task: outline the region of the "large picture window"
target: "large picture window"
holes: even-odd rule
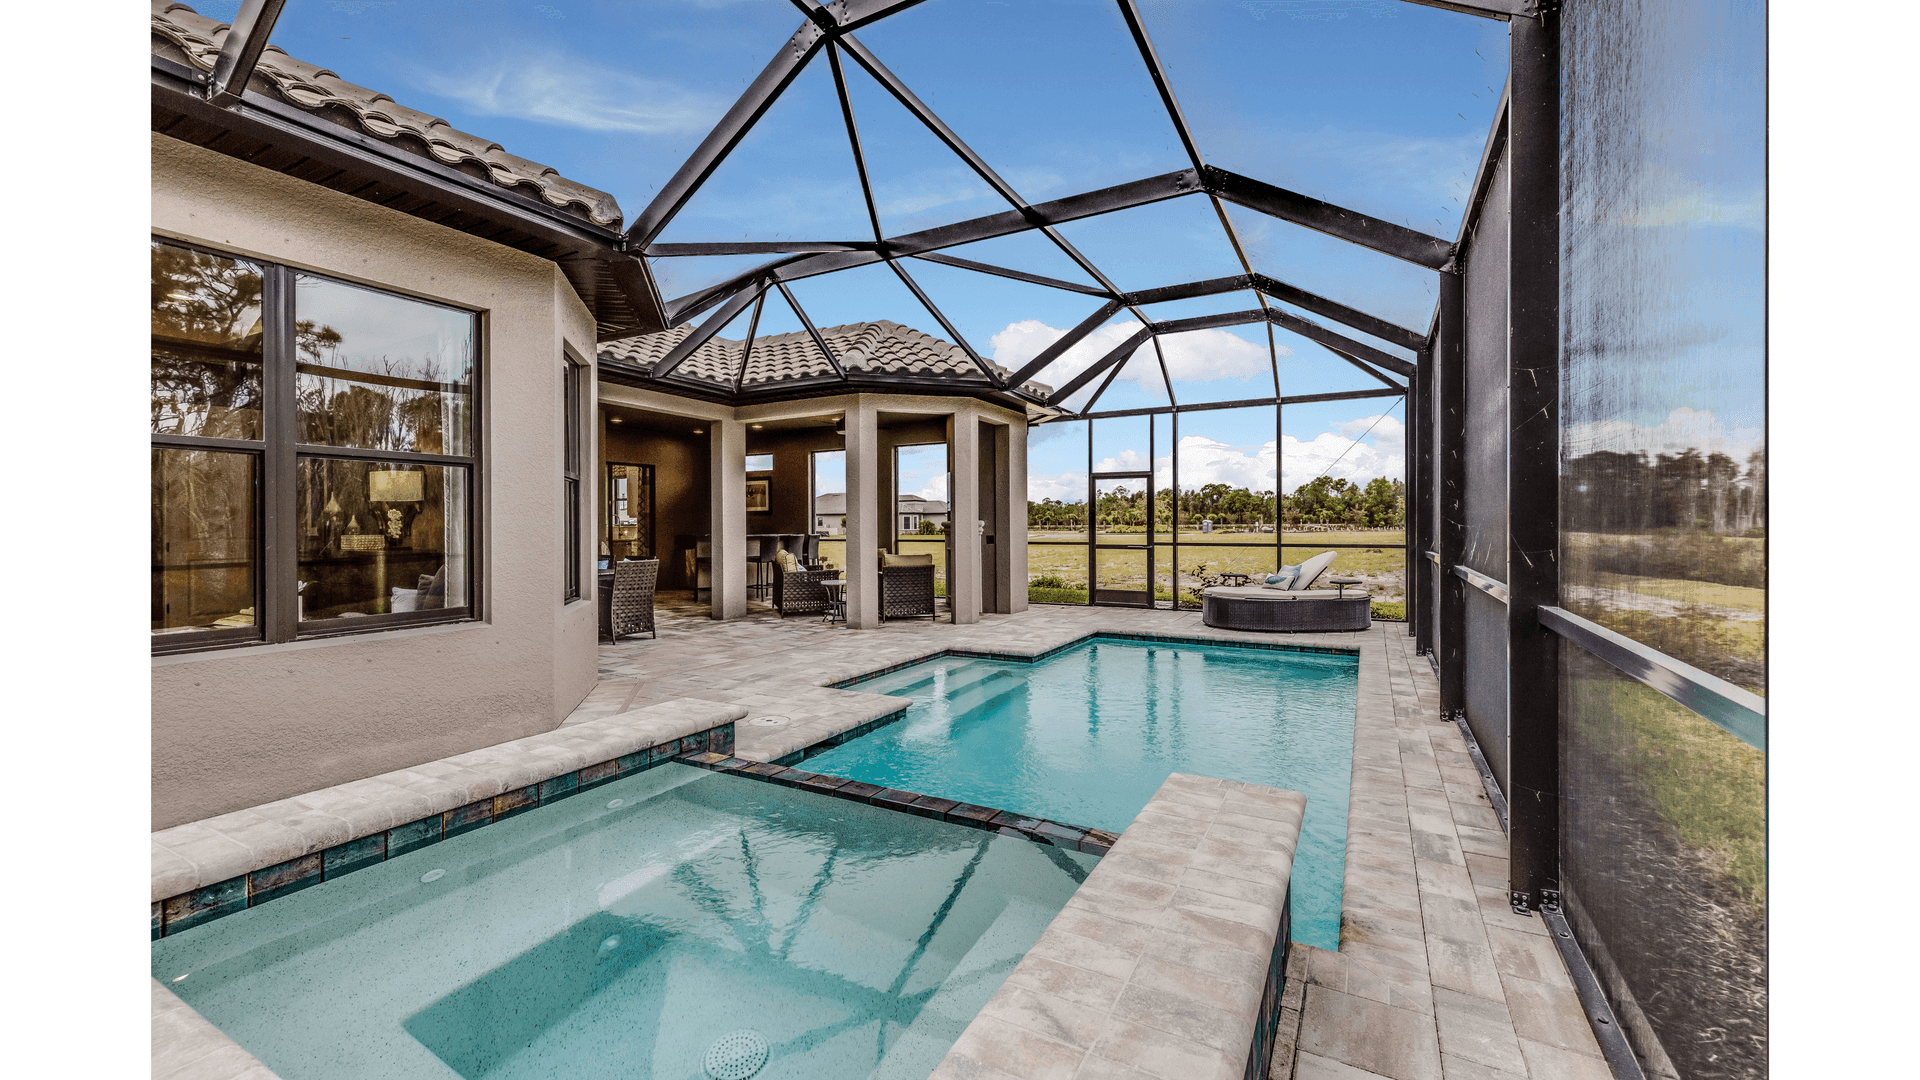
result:
[[[474,589],[473,512],[478,317],[464,311],[157,240],[152,244],[152,628],[156,652],[292,638],[472,617]]]

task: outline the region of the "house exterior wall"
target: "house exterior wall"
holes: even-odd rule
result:
[[[585,697],[596,678],[597,625],[591,580],[579,601],[563,604],[562,373],[567,351],[585,362],[595,357],[593,320],[553,263],[157,134],[151,144],[154,234],[483,311],[479,441],[476,621],[155,658],[152,662],[152,828],[159,829],[550,730]],[[597,506],[601,469],[584,478],[584,505]],[[583,566],[592,567],[596,530],[582,524]]]

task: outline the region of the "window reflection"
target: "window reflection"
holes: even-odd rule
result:
[[[298,467],[299,601],[302,621],[344,620],[384,614],[468,607],[468,470],[459,467],[382,463],[353,460],[302,459]]]
[[[469,313],[298,274],[295,303],[299,440],[311,444],[455,455],[471,454],[471,409],[477,317]]]
[[[151,631],[160,634],[252,628],[257,625],[257,546],[254,528],[257,457],[249,454],[162,448],[151,449],[152,496],[151,544],[152,556]]]
[[[255,264],[156,242],[151,247],[151,431],[155,433],[249,440],[261,438],[262,323],[261,318],[262,272]]]

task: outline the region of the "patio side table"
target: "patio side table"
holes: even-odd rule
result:
[[[845,592],[848,580],[842,578],[823,580],[820,584],[825,588],[827,597],[827,606],[823,621],[827,623],[844,623],[846,619],[845,604]]]

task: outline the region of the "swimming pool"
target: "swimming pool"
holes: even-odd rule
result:
[[[1125,828],[1170,773],[1179,771],[1300,791],[1309,799],[1293,876],[1293,940],[1337,950],[1358,674],[1356,655],[1097,638],[1037,662],[955,657],[928,660],[857,683],[859,690],[912,698],[903,720],[808,757],[804,768],[869,783],[1117,832]]]
[[[729,1034],[749,1028],[763,1036],[770,1055],[756,1078],[926,1077],[1097,862],[1093,856],[677,764],[666,765],[153,942],[152,974],[286,1080],[359,1078],[506,1080],[611,1076],[683,1080],[707,1075],[708,1054]]]

